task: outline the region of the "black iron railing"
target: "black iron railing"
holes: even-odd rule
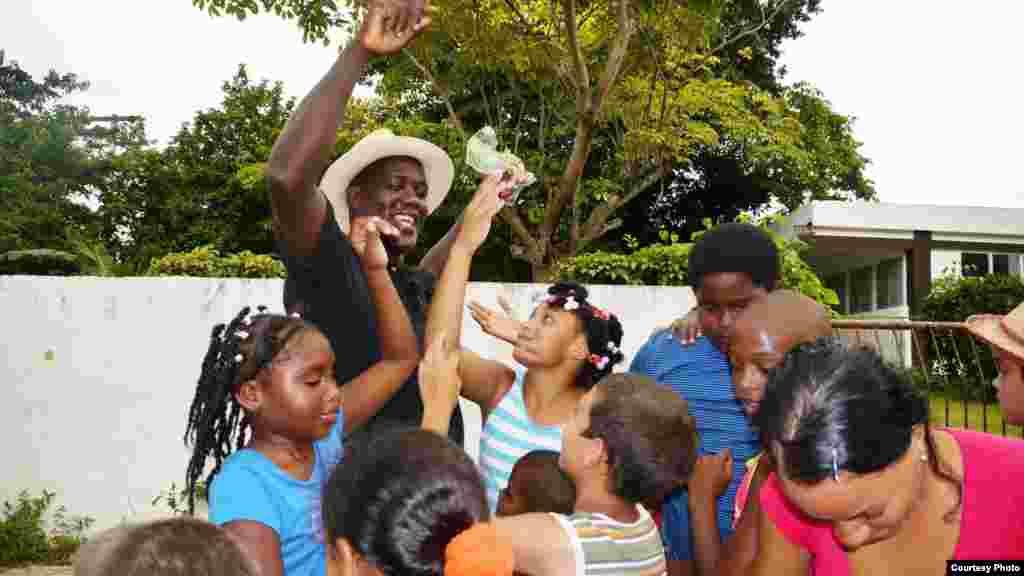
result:
[[[965,428],[999,434],[1024,437],[1022,427],[1007,424],[1003,419],[992,383],[997,374],[988,346],[969,335],[963,323],[898,320],[833,320],[833,328],[836,333],[856,342],[874,347],[890,362],[908,371],[915,382],[930,398],[932,423],[945,426]]]

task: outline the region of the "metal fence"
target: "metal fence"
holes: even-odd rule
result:
[[[997,375],[988,346],[971,337],[962,323],[897,320],[833,320],[834,332],[853,341],[874,347],[890,362],[908,371],[915,382],[929,396],[931,420],[933,424],[969,429],[1004,435],[1024,437],[1024,431],[1020,426],[1008,425],[1004,421],[991,383]]]

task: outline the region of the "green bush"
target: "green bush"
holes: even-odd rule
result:
[[[961,278],[950,275],[944,276],[933,281],[931,291],[922,303],[922,314],[925,319],[936,321],[962,321],[971,315],[984,313],[1005,314],[1024,301],[1024,280],[1017,276],[1000,274],[977,277]]]
[[[558,274],[560,279],[573,280],[587,284],[614,284],[679,286],[688,285],[688,258],[692,243],[678,243],[663,233],[662,238],[666,243],[656,244],[633,250],[627,254],[596,251],[576,256],[561,263]],[[808,246],[799,240],[787,241],[766,227],[762,225],[779,247],[782,267],[781,286],[798,291],[831,308],[839,303],[837,294],[825,286],[813,270],[801,256]],[[694,234],[694,242],[705,232]]]
[[[179,276],[233,278],[284,278],[286,274],[284,264],[270,255],[258,255],[246,250],[237,254],[222,255],[211,246],[204,246],[185,253],[171,253],[152,261],[147,272],[148,276]]]
[[[163,502],[174,515],[188,515],[188,490],[184,487],[178,488],[176,484],[172,482],[169,488],[160,492],[160,494],[152,500],[151,504],[155,507]],[[199,481],[194,488],[196,502],[208,502],[208,494],[205,482]]]
[[[929,293],[922,303],[921,312],[922,320],[960,322],[975,314],[1005,314],[1024,301],[1024,282],[1020,277],[1008,275],[989,275],[978,277],[961,278],[954,275],[946,275],[935,280]],[[949,389],[944,392],[966,400],[980,400],[988,402],[995,400],[995,393],[990,380],[996,376],[996,370],[987,344],[975,339],[965,332],[958,332],[955,336],[936,335],[930,342],[921,342],[929,357],[929,368],[937,381],[950,382]],[[981,374],[977,365],[980,361]]]
[[[563,279],[572,279],[582,283],[601,284],[654,285],[685,285],[687,281],[687,260],[692,244],[654,244],[634,251],[628,254],[623,254],[600,251],[586,253],[567,260],[560,265],[559,276]]]
[[[23,275],[62,276],[75,275],[81,273],[81,266],[76,255],[65,252],[48,249],[33,249],[10,251],[0,255],[0,275]]]
[[[21,491],[15,503],[3,502],[3,516],[0,520],[0,566],[8,566],[35,563],[68,564],[75,553],[85,540],[85,532],[95,521],[89,516],[70,516],[64,506],[59,506],[53,515],[53,529],[47,531],[45,517],[54,501],[55,493],[44,490],[41,497],[31,497],[27,491]]]

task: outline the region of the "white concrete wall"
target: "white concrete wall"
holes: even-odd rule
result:
[[[4,318],[0,402],[0,431],[7,461],[0,472],[0,501],[13,500],[21,489],[37,495],[44,489],[55,491],[70,513],[94,516],[98,530],[122,521],[162,516],[167,511],[151,505],[152,500],[175,481],[180,487],[190,451],[181,443],[187,414],[212,325],[229,320],[242,306],[264,304],[277,311],[281,310],[282,282],[278,280],[167,278],[108,279],[79,277],[65,278],[0,276],[0,312]],[[626,332],[622,347],[628,361],[657,325],[666,323],[693,307],[694,297],[690,288],[593,286],[591,300],[621,317]],[[527,317],[543,285],[471,284],[466,297],[496,306],[498,293],[506,295],[520,318]],[[463,329],[463,343],[485,356],[510,360],[510,347],[483,334],[466,312]],[[479,413],[473,406],[467,415],[467,445],[475,456],[479,430]]]

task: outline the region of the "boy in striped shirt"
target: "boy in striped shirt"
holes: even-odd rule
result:
[[[686,401],[669,388],[641,375],[619,373],[605,377],[584,396],[563,432],[563,442],[559,465],[574,481],[576,488],[575,512],[571,515],[551,514],[527,514],[494,520],[500,534],[511,542],[516,554],[516,571],[537,576],[558,575],[593,576],[660,576],[666,573],[666,559],[658,529],[642,503],[654,495],[662,497],[688,479],[696,459],[697,437],[693,418],[689,414]]]

